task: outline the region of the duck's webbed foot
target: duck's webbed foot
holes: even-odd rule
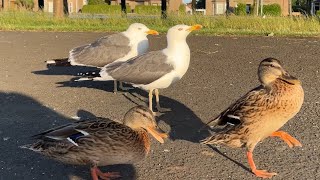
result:
[[[103,179],[104,180],[109,180],[113,178],[117,178],[121,177],[120,173],[118,172],[108,172],[104,173],[97,167],[95,166],[91,168],[91,175],[93,180],[99,180],[99,178]]]
[[[287,143],[290,148],[295,147],[293,146],[297,146],[302,147],[302,144],[296,139],[287,133],[283,131],[278,131],[274,132],[270,135],[273,137],[278,137],[280,138]]]

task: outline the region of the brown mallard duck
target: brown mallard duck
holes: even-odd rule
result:
[[[304,101],[304,92],[300,81],[286,72],[283,68],[278,60],[273,58],[266,58],[259,64],[258,74],[261,85],[247,93],[219,115],[218,117],[210,121],[208,124],[214,123],[214,125],[225,125],[223,130],[201,141],[202,144],[223,144],[232,147],[247,147],[247,158],[252,171],[256,176],[264,178],[270,178],[277,173],[270,173],[264,170],[259,170],[257,169],[253,160],[252,153],[257,143],[270,136],[274,137],[278,137],[285,141],[290,147],[297,146],[302,146],[300,142],[285,132],[283,131],[278,131],[284,124],[298,113]]]
[[[149,133],[162,144],[164,142],[163,138],[167,138],[167,134],[163,133],[157,126],[154,115],[147,107],[141,106],[137,106],[129,110],[125,115],[123,120],[123,124],[116,122],[106,118],[97,118],[79,121],[43,132],[34,136],[38,141],[32,144],[22,146],[22,148],[26,148],[64,163],[79,165],[90,165],[92,178],[94,180],[98,180],[98,178],[106,179],[120,177],[119,173],[115,172],[103,173],[97,167],[115,164],[129,164],[143,159],[148,153],[150,149],[150,140],[147,133]]]

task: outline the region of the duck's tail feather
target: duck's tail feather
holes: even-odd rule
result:
[[[213,126],[213,127],[218,125],[219,123],[220,117],[222,116],[219,116],[215,118],[210,120],[199,129],[198,132],[199,132],[205,128],[209,126]]]
[[[34,143],[36,144],[28,144],[20,146],[19,147],[19,148],[26,149],[37,152],[41,152],[42,150],[41,145],[38,143]]]
[[[69,63],[68,58],[63,58],[65,59],[54,59],[46,61],[48,67],[49,66],[71,66],[70,61]]]
[[[217,133],[217,134],[212,135],[200,141],[200,144],[224,144],[224,143],[228,138],[229,140],[229,135],[225,134],[221,134]]]

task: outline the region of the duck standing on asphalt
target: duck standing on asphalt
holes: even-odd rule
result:
[[[304,92],[300,81],[286,72],[283,68],[278,60],[273,58],[267,58],[260,63],[258,71],[258,74],[261,85],[247,93],[219,115],[218,117],[210,121],[208,124],[214,123],[214,125],[225,126],[223,130],[201,141],[202,144],[223,144],[232,147],[247,147],[247,156],[250,167],[252,171],[256,176],[264,178],[270,178],[277,173],[270,173],[264,170],[258,170],[255,165],[253,158],[253,151],[258,142],[259,142],[270,136],[273,137],[278,137],[287,143],[290,148],[294,146],[302,146],[300,142],[284,131],[278,131],[286,122],[292,118],[299,112],[304,100]]]

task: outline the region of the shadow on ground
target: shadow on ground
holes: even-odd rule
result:
[[[1,137],[0,142],[1,151],[0,158],[0,179],[5,179],[5,177],[10,177],[13,179],[70,179],[76,177],[79,179],[91,179],[90,174],[89,167],[67,165],[45,158],[40,155],[28,150],[19,148],[19,146],[33,142],[30,136],[50,128],[67,123],[70,123],[70,119],[63,116],[44,106],[30,97],[21,94],[0,92],[0,103],[1,107],[0,111],[1,115],[0,128],[0,133]],[[135,179],[136,175],[135,168],[131,165],[115,165],[102,168],[103,171],[117,171],[121,173],[122,177],[121,179]],[[94,115],[86,111],[82,110],[78,112],[78,116],[94,117]]]
[[[178,139],[197,143],[197,142],[210,134],[205,128],[202,132],[197,131],[205,125],[197,115],[189,108],[185,105],[171,98],[161,95],[160,96],[160,103],[162,107],[171,109],[171,111],[163,113],[157,113],[158,119],[156,120],[163,121],[168,125],[169,125],[171,130],[169,134],[171,139],[174,140]],[[113,81],[107,81],[102,82],[96,81],[88,81],[76,82],[72,80],[70,81],[60,82],[56,83],[59,84],[59,87],[73,87],[77,88],[84,87],[102,90],[109,92],[113,92]],[[145,91],[138,88],[133,89],[128,91],[121,94],[130,101],[138,105],[148,105],[148,93]],[[153,103],[155,106],[155,97]]]
[[[47,69],[43,70],[35,71],[31,72],[34,74],[41,75],[71,75],[76,76],[80,73],[83,73],[91,71],[95,71],[99,70],[99,69],[95,67],[79,66],[55,66],[47,65]],[[44,63],[45,65],[45,62]]]

